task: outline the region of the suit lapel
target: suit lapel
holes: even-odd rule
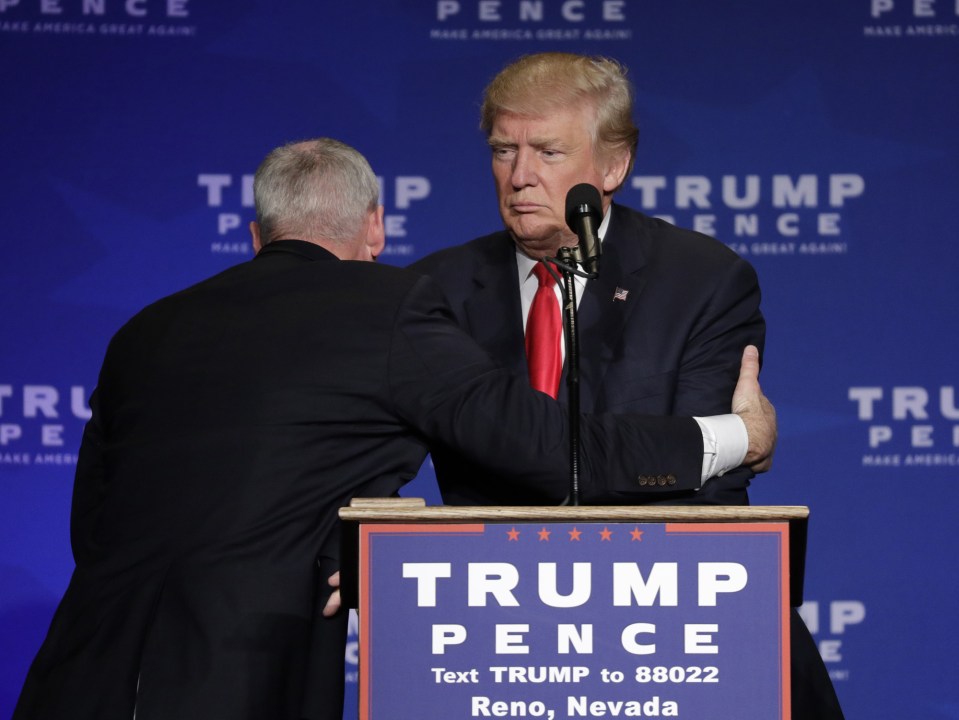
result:
[[[594,411],[608,366],[624,352],[622,338],[629,319],[639,304],[648,277],[644,271],[647,261],[643,249],[646,244],[643,230],[629,211],[614,204],[609,232],[604,240],[599,278],[589,281],[580,303],[578,316],[580,333],[580,380],[581,406],[584,412]]]
[[[588,282],[578,309],[580,340],[580,375],[581,409],[585,412],[593,412],[608,366],[623,352],[622,335],[631,315],[638,306],[646,280],[645,232],[629,210],[614,204],[609,232],[604,240],[600,277]],[[526,376],[527,368],[514,244],[506,233],[496,233],[477,255],[472,281],[475,289],[463,303],[470,334],[498,362],[513,372]],[[560,386],[560,399],[565,401],[567,396],[565,371]],[[624,290],[626,299],[615,299],[615,295]]]
[[[522,312],[518,284],[514,245],[506,233],[497,233],[483,249],[472,278],[475,288],[464,304],[470,335],[498,362],[511,371],[525,375],[527,371],[522,324]]]

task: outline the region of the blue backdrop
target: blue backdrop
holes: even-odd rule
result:
[[[0,307],[0,716],[8,713],[69,576],[68,519],[72,474],[89,397],[108,338],[140,306],[251,256],[246,224],[252,219],[250,177],[266,151],[283,142],[321,135],[338,137],[364,152],[382,180],[390,246],[385,261],[402,264],[499,227],[486,147],[477,126],[480,91],[504,63],[524,53],[553,49],[611,55],[628,65],[635,85],[641,137],[636,168],[619,201],[715,235],[753,262],[761,278],[769,330],[763,382],[780,413],[780,443],[774,469],[752,486],[754,504],[807,504],[812,510],[804,615],[818,642],[849,718],[959,718],[959,692],[953,676],[959,574],[949,556],[955,545],[959,470],[959,400],[956,396],[957,198],[959,191],[959,9],[954,0],[874,0],[719,3],[700,0],[352,0],[348,3],[299,0],[0,0],[0,198]],[[438,499],[428,467],[407,493]]]

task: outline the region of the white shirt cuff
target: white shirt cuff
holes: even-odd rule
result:
[[[695,418],[702,432],[704,449],[701,480],[703,484],[710,478],[722,475],[728,471],[740,466],[745,458],[748,448],[748,435],[745,424],[739,415],[732,414]]]

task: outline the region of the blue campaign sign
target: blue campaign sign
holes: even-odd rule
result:
[[[669,717],[722,719],[789,718],[788,525],[784,523],[675,524],[617,523],[540,524],[370,525],[361,526],[360,717],[375,720],[433,717]]]

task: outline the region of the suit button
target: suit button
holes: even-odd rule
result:
[[[669,485],[675,485],[677,481],[675,476],[671,474],[667,476],[667,481]]]
[[[658,477],[657,475],[657,484],[660,486],[665,486],[667,482],[667,478],[663,475],[659,475]]]
[[[645,476],[640,476],[638,481],[640,486],[646,486],[647,484],[647,480]]]

